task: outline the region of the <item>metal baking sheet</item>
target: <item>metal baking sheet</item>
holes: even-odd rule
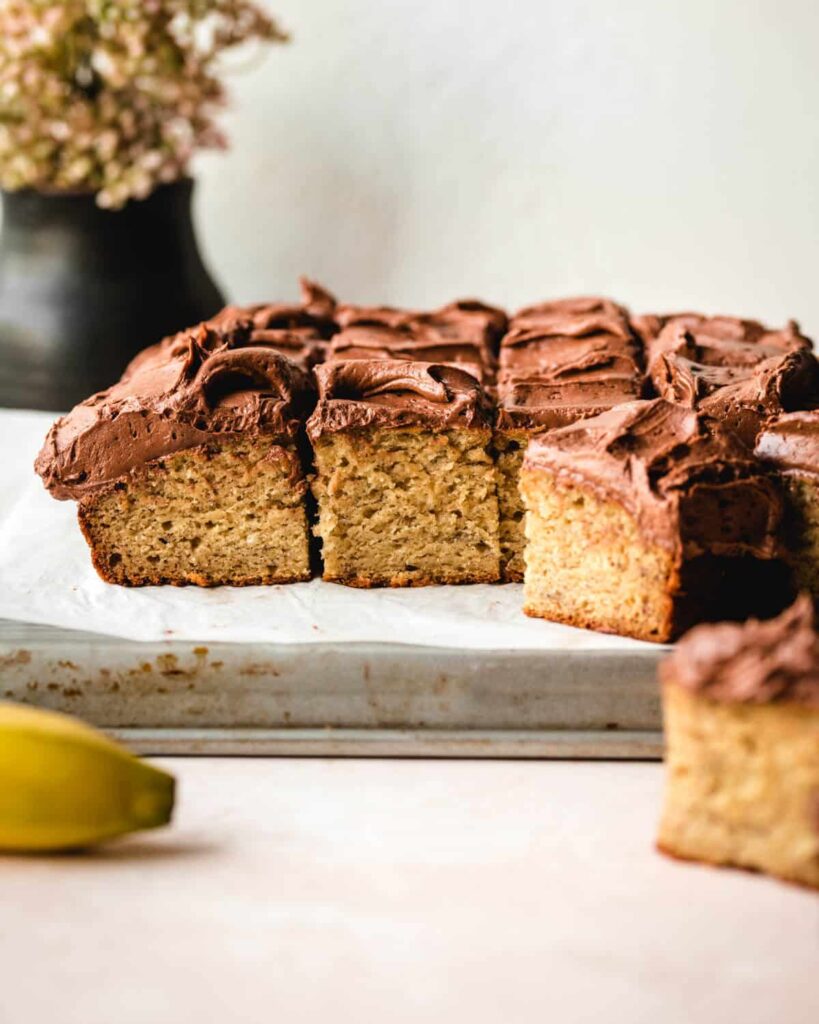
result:
[[[95,634],[0,620],[0,697],[75,714],[117,736],[144,754],[237,754],[258,755],[621,758],[655,758],[661,756],[661,721],[655,668],[663,651],[618,652],[536,651],[462,651],[395,644],[330,644],[300,645],[168,642],[140,643]]]

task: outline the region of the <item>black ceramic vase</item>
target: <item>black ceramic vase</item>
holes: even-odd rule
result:
[[[114,382],[135,352],[166,335],[213,315],[225,302],[199,254],[191,215],[192,181],[187,179],[159,188],[143,201],[133,201],[117,212],[100,209],[91,194],[44,194],[32,191],[2,193],[3,227],[0,236],[0,406],[63,410]]]

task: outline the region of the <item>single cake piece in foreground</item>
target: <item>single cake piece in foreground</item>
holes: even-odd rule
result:
[[[769,422],[758,437],[755,452],[762,463],[778,476],[784,487],[786,506],[783,534],[786,550],[799,586],[810,591],[815,598],[819,600],[819,408],[809,411],[786,413]]]
[[[666,789],[658,840],[659,850],[676,857],[761,871],[813,888],[819,888],[819,645],[811,600],[805,595],[774,621],[697,627],[682,639],[675,652],[660,665],[666,744]]]
[[[99,574],[109,582],[135,586],[149,584],[248,585],[309,579],[309,550],[300,436],[313,399],[312,381],[303,370],[280,353],[252,339],[253,324],[242,320],[225,329],[205,324],[183,332],[134,361],[121,382],[78,405],[51,428],[35,467],[54,497],[79,501],[78,518]]]
[[[539,435],[529,443],[521,475],[521,489],[527,511],[524,595],[524,611],[532,616],[653,641],[667,642],[697,621],[771,614],[781,609],[790,596],[788,567],[781,561],[777,534],[782,516],[782,499],[776,483],[765,474],[741,442],[689,409],[658,400],[626,403],[596,417]]]
[[[412,586],[439,583],[492,582],[499,577],[498,515],[493,463],[490,452],[491,416],[482,388],[471,374],[451,366],[419,362],[357,360],[326,363],[316,369],[319,401],[307,427],[314,450],[316,477],[312,487],[318,503],[317,535],[321,540],[325,579],[354,586]]]
[[[509,331],[501,341],[497,416],[494,442],[497,453],[498,494],[503,578],[508,581],[523,580],[524,511],[519,489],[519,473],[528,439],[542,431],[597,414],[617,404],[641,397],[644,381],[641,346],[631,328],[626,309],[611,300],[592,296],[548,302],[522,309],[512,318]]]

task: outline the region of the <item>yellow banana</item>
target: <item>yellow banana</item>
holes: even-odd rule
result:
[[[86,847],[128,832],[165,825],[170,821],[174,800],[174,777],[141,761],[94,729],[69,716],[0,701],[0,851],[54,851]]]

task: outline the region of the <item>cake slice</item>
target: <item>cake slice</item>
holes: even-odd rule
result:
[[[318,404],[306,427],[314,449],[316,477],[312,488],[318,504],[317,536],[321,539],[325,580],[361,587],[491,582],[499,578],[498,513],[491,451],[491,414],[481,387],[471,374],[451,366],[421,362],[352,360],[327,363],[317,368]]]
[[[735,436],[686,408],[659,400],[625,403],[599,416],[539,435],[529,443],[520,477],[526,512],[524,611],[531,616],[664,643],[696,621],[772,613],[782,608],[790,595],[788,567],[782,562],[777,534],[782,516],[782,497],[774,481],[768,478]]]
[[[460,300],[430,312],[409,311],[386,307],[339,306],[335,319],[340,328],[329,348],[328,359],[335,361],[364,360],[401,360],[455,365],[473,374],[483,384],[492,384],[495,376],[497,346],[506,324],[506,316],[503,311],[475,300]]]
[[[550,302],[524,308],[511,319],[510,328],[501,343],[497,392],[498,402],[494,441],[496,452],[503,579],[510,581],[523,580],[524,511],[519,489],[519,473],[528,439],[542,431],[595,415],[619,403],[639,398],[643,389],[642,349],[630,325],[626,309],[607,298],[585,297]]]
[[[726,424],[751,448],[766,420],[782,412],[802,409],[815,403],[819,390],[819,363],[803,343],[807,341],[792,328],[781,332],[749,333],[748,322],[736,321],[746,326],[742,334],[753,340],[714,338],[696,325],[690,329],[684,325],[693,317],[676,319],[665,327],[649,349],[649,374],[658,396],[699,410],[705,415]]]
[[[693,341],[697,349],[697,360],[705,365],[714,366],[752,367],[766,359],[795,351],[812,349],[811,341],[803,335],[795,321],[790,321],[782,328],[772,328],[757,321],[728,316],[709,316],[691,312],[687,313],[656,315],[644,315],[632,318],[632,324],[644,343],[649,367],[659,356],[676,352],[684,354]]]
[[[77,499],[79,521],[100,576],[108,582],[134,586],[150,584],[248,585],[309,579],[310,570],[300,434],[314,397],[311,378],[291,360],[253,338],[253,323],[234,321],[230,327],[205,324],[183,332],[135,360],[119,383],[78,405],[51,428],[35,467],[56,499]]]
[[[788,557],[799,585],[819,600],[819,410],[786,413],[769,422],[758,437],[755,453],[762,463],[778,476],[784,487],[786,506],[783,535]]]
[[[658,840],[659,850],[674,857],[765,872],[819,890],[819,645],[811,600],[805,594],[776,620],[698,627],[684,637],[673,654],[660,666],[666,742],[666,787]]]

